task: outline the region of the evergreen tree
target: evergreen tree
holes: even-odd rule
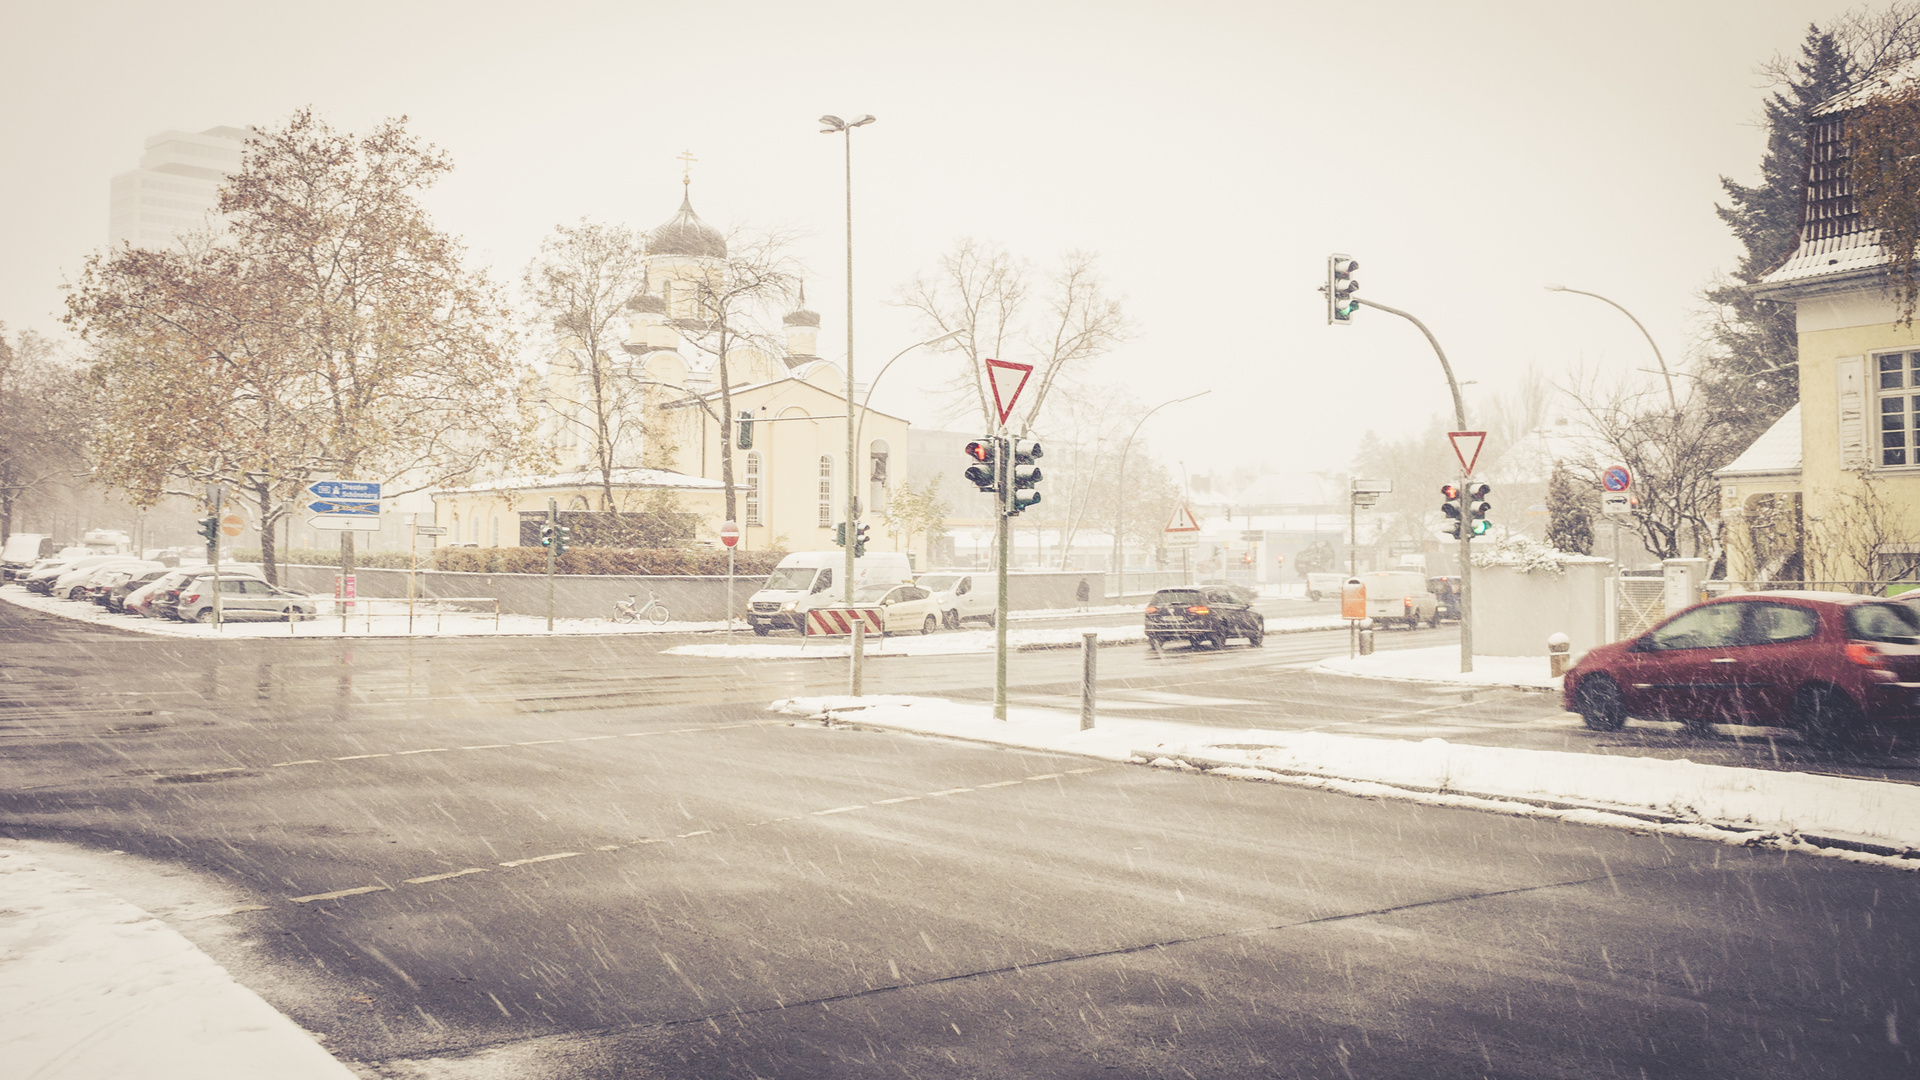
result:
[[[1549,513],[1547,544],[1560,551],[1584,555],[1592,554],[1593,526],[1591,506],[1593,499],[1591,490],[1577,483],[1563,460],[1556,459],[1550,478],[1546,505]]]
[[[1704,293],[1714,308],[1713,347],[1704,359],[1707,404],[1756,436],[1797,401],[1797,334],[1793,307],[1753,297],[1743,286],[1755,282],[1782,263],[1797,246],[1805,183],[1807,132],[1813,108],[1851,85],[1854,66],[1832,33],[1810,26],[1784,90],[1774,92],[1763,107],[1768,139],[1759,185],[1745,186],[1726,176],[1720,179],[1730,203],[1715,210],[1746,248],[1733,280],[1718,282]]]

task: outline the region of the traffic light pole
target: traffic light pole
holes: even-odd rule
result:
[[[1466,494],[1471,478],[1463,471],[1461,489],[1462,526],[1459,546],[1461,586],[1461,628],[1460,633],[1461,673],[1473,671],[1473,630],[1471,539],[1471,521],[1466,518],[1467,502]],[[1385,305],[1371,299],[1362,300],[1354,299],[1354,305],[1376,309],[1409,320],[1421,331],[1435,351],[1449,385],[1457,424],[1456,430],[1463,431],[1467,429],[1463,400],[1449,362],[1440,344],[1430,330],[1411,313]]]
[[[997,542],[997,587],[996,614],[994,619],[996,664],[994,715],[996,720],[1005,721],[1007,717],[1007,629],[1009,605],[1008,592],[1008,566],[1010,559],[1010,503],[1012,484],[1013,456],[1011,440],[1003,434],[996,436],[996,486],[995,491]]]
[[[558,531],[557,526],[557,500],[550,497],[547,516],[546,597],[546,630],[551,633],[554,626],[554,579]]]

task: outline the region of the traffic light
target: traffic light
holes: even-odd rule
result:
[[[859,523],[856,528],[854,550],[856,558],[863,557],[868,540],[869,526],[865,523]]]
[[[1042,470],[1032,462],[1043,455],[1043,450],[1037,442],[1020,440],[1012,443],[1011,493],[1007,513],[1012,516],[1041,501],[1041,494],[1036,488],[1043,477]]]
[[[968,443],[964,450],[973,463],[964,472],[964,479],[974,483],[980,491],[991,493],[997,490],[995,463],[997,458],[995,440],[990,438]]]
[[[1357,306],[1355,295],[1359,286],[1355,275],[1358,269],[1357,261],[1345,255],[1335,254],[1328,258],[1327,283],[1325,287],[1328,300],[1328,323],[1336,325],[1348,325]]]
[[[539,534],[539,541],[541,546],[551,548],[555,541],[555,526],[549,522],[541,524]]]
[[[741,410],[739,416],[736,427],[736,444],[738,449],[751,449],[753,445],[753,419],[751,410]]]
[[[554,544],[554,552],[556,557],[564,554],[571,540],[571,529],[564,525],[559,525],[555,527]]]
[[[1466,493],[1466,517],[1472,535],[1477,536],[1483,535],[1490,531],[1492,525],[1485,517],[1492,507],[1485,499],[1490,490],[1490,485],[1483,483],[1478,483],[1469,486]]]
[[[217,516],[209,516],[198,521],[198,533],[211,544],[217,543],[219,534],[219,520]]]
[[[1440,489],[1444,500],[1441,509],[1442,515],[1451,520],[1444,530],[1444,534],[1456,539],[1460,538],[1462,530],[1462,509],[1460,503],[1460,489],[1457,485],[1445,484]]]
[[[835,545],[844,547],[846,543],[846,532],[847,526],[845,522],[836,523],[835,530]]]

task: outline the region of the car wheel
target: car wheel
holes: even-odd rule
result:
[[[1308,600],[1318,602],[1321,598],[1321,594],[1316,590],[1309,590],[1306,595]]]
[[[1603,675],[1593,675],[1581,680],[1576,698],[1576,709],[1589,729],[1597,731],[1615,731],[1622,728],[1627,717],[1624,699],[1615,680]]]
[[[955,610],[947,610],[941,614],[941,621],[944,627],[948,629],[959,629],[961,624],[961,619],[957,609]]]
[[[924,636],[933,634],[938,628],[939,621],[934,615],[930,614],[924,618],[921,634]]]
[[[1440,622],[1440,616],[1437,607],[1428,618],[1427,622],[1430,629],[1436,629]]]
[[[1246,636],[1250,647],[1258,648],[1263,646],[1265,633],[1263,623],[1256,623],[1251,632]]]
[[[203,624],[211,623],[213,619],[213,608],[210,607],[190,613],[184,621]]]
[[[1813,686],[1803,689],[1794,700],[1791,715],[1792,722],[1800,731],[1803,739],[1808,745],[1821,748],[1831,748],[1843,745],[1861,734],[1863,718],[1859,709],[1846,693],[1831,687]]]
[[[1209,647],[1216,650],[1222,650],[1226,647],[1227,637],[1225,631],[1218,631],[1206,638]]]
[[[80,600],[85,598],[86,592],[84,587],[75,587],[70,589],[67,598],[70,600]]]

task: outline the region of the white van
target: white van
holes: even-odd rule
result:
[[[845,593],[838,579],[845,566],[844,550],[791,553],[782,559],[763,587],[748,602],[747,620],[757,634],[765,635],[777,628],[803,630],[806,613],[816,607],[840,603]],[[874,552],[855,560],[855,590],[867,586],[912,583],[912,574],[906,553]]]
[[[53,556],[55,545],[48,534],[14,533],[8,535],[0,552],[0,571],[8,581],[20,575],[38,561]]]
[[[1398,621],[1410,630],[1422,622],[1434,627],[1438,622],[1438,599],[1429,589],[1427,577],[1423,571],[1389,570],[1365,573],[1358,576],[1366,588],[1367,615],[1379,626]]]
[[[951,629],[958,629],[964,620],[981,619],[991,626],[996,615],[997,600],[995,576],[990,572],[936,570],[920,575],[914,582],[932,593],[944,625]]]

